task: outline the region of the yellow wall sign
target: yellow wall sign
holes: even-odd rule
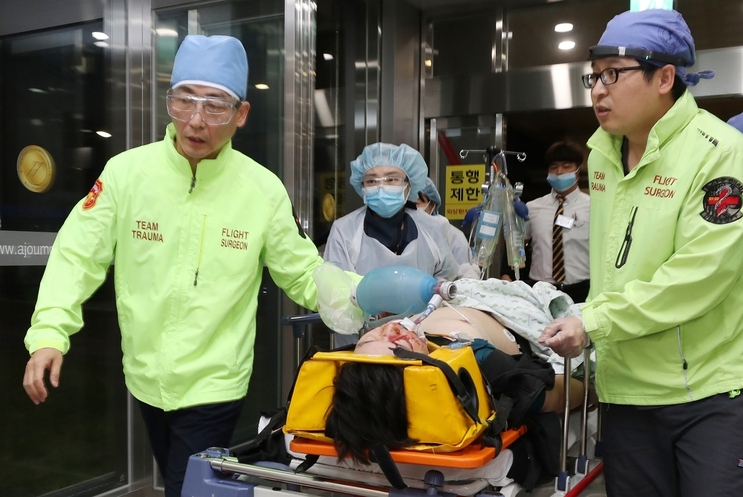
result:
[[[481,186],[485,179],[485,164],[469,164],[467,165],[450,165],[446,166],[446,179],[445,190],[441,192],[443,198],[442,200],[445,206],[445,216],[451,220],[462,220],[468,210],[479,205],[482,201],[482,197]]]

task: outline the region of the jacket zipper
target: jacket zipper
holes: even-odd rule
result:
[[[681,342],[680,325],[677,325],[677,341],[679,353],[681,360],[683,370],[685,387],[689,395],[691,401],[695,400],[694,399],[693,394],[688,382],[688,364],[685,358]]]
[[[638,210],[638,206],[632,207],[630,220],[627,225],[625,237],[616,258],[615,265],[617,269],[623,267],[626,263],[632,242],[632,235],[631,235],[635,219]]]
[[[197,281],[199,273],[201,257],[202,255],[202,251],[206,218],[205,214],[202,219],[202,224],[198,249],[197,256],[197,263],[195,273],[193,287],[197,286]]]

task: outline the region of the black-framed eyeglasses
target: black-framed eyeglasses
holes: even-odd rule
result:
[[[598,73],[595,72],[583,75],[581,78],[584,85],[588,90],[596,86],[597,81],[600,79],[604,85],[611,85],[617,82],[619,74],[623,72],[643,69],[643,66],[638,65],[636,66],[613,68],[607,68]]]
[[[180,121],[189,122],[197,111],[200,113],[201,117],[206,124],[213,125],[225,125],[231,120],[235,109],[240,103],[229,102],[215,97],[199,97],[194,95],[183,93],[168,93],[166,97],[168,114],[172,117]]]

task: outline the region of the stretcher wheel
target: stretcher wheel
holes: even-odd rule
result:
[[[424,484],[437,488],[442,488],[445,482],[444,476],[440,471],[436,470],[430,470],[425,473],[424,479]]]

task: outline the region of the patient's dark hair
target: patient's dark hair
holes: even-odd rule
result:
[[[325,435],[333,439],[339,461],[349,455],[354,461],[365,464],[370,463],[366,450],[383,444],[392,450],[413,444],[415,440],[408,438],[408,420],[405,399],[403,366],[354,362],[349,362],[342,365],[335,376],[333,401],[326,422]]]

